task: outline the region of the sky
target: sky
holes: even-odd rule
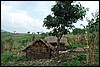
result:
[[[45,17],[46,19],[46,16],[52,13],[51,10],[52,6],[55,5],[55,1],[1,1],[1,29],[11,32],[17,31],[15,32],[18,33],[27,33],[28,31],[37,33],[38,32],[48,32],[52,30],[52,29],[49,30],[44,27],[43,26],[43,21]],[[89,10],[87,13],[86,17],[92,18],[91,13],[94,13],[98,8],[99,10],[99,1],[77,1],[76,3],[80,2],[82,5],[83,6],[90,9]],[[83,21],[78,21],[78,22],[74,24],[76,28],[83,28],[79,25],[81,24],[86,25],[89,23],[86,20],[86,18],[84,18]]]

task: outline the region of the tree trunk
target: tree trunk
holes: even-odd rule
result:
[[[56,51],[57,56],[57,60],[59,60],[59,50],[60,44],[60,40],[57,36],[57,53]]]
[[[89,63],[94,64],[94,47],[92,47],[92,51],[91,60],[91,62]]]
[[[91,64],[94,64],[94,53],[95,45],[93,40],[92,52],[91,59]]]
[[[87,49],[87,53],[86,64],[88,64],[89,60],[88,62],[89,56],[88,47]]]

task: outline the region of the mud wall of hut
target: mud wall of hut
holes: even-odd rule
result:
[[[51,50],[45,45],[43,44],[45,43],[39,42],[36,43],[32,46],[26,51],[26,56],[28,60],[37,59],[44,59],[52,57],[51,56]]]

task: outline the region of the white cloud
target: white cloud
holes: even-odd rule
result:
[[[13,6],[8,6],[1,4],[1,10],[3,11],[7,10],[5,11],[9,11],[12,7]]]
[[[28,12],[22,10],[16,9],[14,7],[14,10],[12,6],[7,6],[2,4],[1,8],[2,10],[1,19],[2,17],[1,22],[2,20],[1,24],[7,26],[14,28],[15,28],[16,31],[20,31],[18,30],[23,29],[24,30],[25,28],[25,31],[30,31],[28,30],[35,31],[36,32],[42,30],[40,29],[44,30],[43,29],[46,31],[47,30],[43,28],[42,27],[43,22],[42,21],[41,19],[37,19],[32,17],[28,15]],[[6,9],[7,7],[7,11]],[[6,28],[5,26],[4,28]],[[6,19],[6,20],[5,21],[5,19]],[[2,27],[3,27],[3,26],[2,25]]]
[[[50,2],[46,1],[40,1],[38,4],[40,5],[36,7],[38,7],[38,9],[33,10],[37,12],[41,15],[43,15],[43,19],[44,18],[49,14],[51,13],[51,8],[53,4],[54,6],[55,2],[56,1],[48,1]],[[40,8],[40,6],[41,6],[41,7]]]
[[[56,1],[4,1],[6,2],[1,2],[1,28],[2,28],[13,31],[16,30],[18,32],[24,32],[31,31],[35,32],[40,31],[38,32],[43,31],[45,32],[49,30],[46,30],[46,28],[42,27],[44,18],[51,13],[51,8],[53,4],[54,6],[55,2]],[[96,2],[91,1],[93,2],[88,1],[90,2],[86,1],[88,2],[84,1],[84,2],[82,1],[80,2],[83,6],[88,7],[89,7],[90,11],[91,12],[86,13],[89,14],[85,16],[88,17],[90,17],[92,11],[93,13],[95,10],[95,9],[99,8],[99,3],[95,4]],[[81,23],[85,25],[87,24],[86,20],[84,19],[85,20],[81,22],[80,20],[79,23],[74,24],[77,26],[75,27],[80,27],[80,25]]]

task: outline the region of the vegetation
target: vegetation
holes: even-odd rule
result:
[[[48,15],[44,20],[43,22],[45,23],[43,24],[46,28],[47,26],[47,29],[53,28],[53,32],[52,30],[53,36],[54,34],[57,38],[57,56],[58,58],[57,59],[59,60],[59,43],[62,36],[63,35],[68,33],[70,28],[71,30],[74,26],[73,23],[76,23],[79,19],[82,20],[84,19],[82,18],[84,18],[86,14],[86,10],[85,7],[83,7],[80,3],[78,4],[73,4],[72,5],[73,1],[56,1],[56,3],[51,9],[52,13],[53,11],[52,15]]]
[[[75,35],[80,34],[84,34],[85,32],[85,30],[84,29],[76,28],[72,30],[74,31],[72,33]]]
[[[42,66],[43,64],[41,63],[42,61],[38,62],[40,61],[37,60],[29,61],[26,59],[25,53],[22,52],[22,49],[26,46],[22,47],[23,45],[19,42],[17,41],[20,41],[24,39],[30,38],[31,39],[32,34],[15,34],[11,36],[10,36],[7,34],[6,35],[4,34],[5,35],[1,34],[5,37],[2,38],[3,43],[2,43],[4,47],[3,52],[2,54],[1,52],[1,66],[9,66],[7,65],[12,66]],[[59,62],[55,59],[50,62],[49,61],[48,67],[49,65],[52,66],[66,66],[64,65],[73,66],[77,66],[81,65],[79,66],[83,65],[81,66],[86,66],[85,62],[86,60],[86,56],[83,54],[74,54],[70,52],[68,53],[63,54],[65,55],[65,56],[61,58],[65,60],[64,62],[62,61],[58,63]],[[12,38],[14,41],[12,49],[12,52],[8,52],[9,50],[9,44],[5,42],[5,40],[11,38],[9,37],[13,37]],[[99,47],[96,47],[95,52],[95,65],[97,66],[99,63],[99,58],[98,60],[99,56]],[[71,44],[66,46],[66,47],[70,49],[75,49],[73,48],[82,47],[82,48],[86,45],[79,44]],[[81,35],[75,35],[69,34],[65,36],[67,37],[65,38],[69,37],[69,39],[73,40],[70,38],[78,38],[76,37]],[[37,35],[39,34],[33,34],[35,35],[35,39],[33,40],[35,40],[42,37],[42,36],[41,34]],[[73,57],[73,59],[69,61],[70,60],[66,60],[64,59],[68,57],[66,56]],[[44,67],[45,66],[46,66],[47,63],[45,63],[47,61],[43,61],[44,62]],[[30,43],[29,41],[28,45]],[[77,41],[75,42],[77,43]],[[75,63],[76,61],[76,65]]]
[[[92,18],[90,19],[87,18],[88,25],[86,26],[85,26],[81,24],[84,28],[85,29],[75,28],[73,24],[74,23],[76,23],[79,19],[81,20],[85,17],[86,13],[87,10],[79,3],[78,4],[74,4],[74,1],[56,1],[56,4],[51,8],[52,14],[47,16],[44,20],[44,26],[48,29],[52,28],[53,30],[49,32],[43,33],[37,32],[37,34],[32,33],[32,35],[29,30],[26,34],[23,34],[15,33],[17,31],[13,31],[14,33],[6,32],[8,31],[1,30],[1,46],[3,47],[1,51],[1,66],[99,66],[99,11],[97,11],[94,13],[92,13]],[[51,36],[53,35],[57,37],[57,56],[54,55],[54,57],[50,59],[35,59],[31,61],[27,60],[26,55],[23,51],[22,53],[22,49],[32,42],[33,41],[40,38],[44,39],[47,36]],[[67,39],[68,44],[65,45],[68,50],[72,50],[79,47],[84,48],[85,52],[74,52],[70,51],[60,54],[58,50],[59,50],[59,42],[63,34]],[[68,33],[71,28],[73,31],[72,33]]]
[[[71,60],[73,61],[68,62],[70,61],[66,62],[63,62],[61,66],[81,66],[80,62],[76,60]]]
[[[73,49],[78,47],[83,48],[85,46],[81,44],[69,44],[71,45],[66,45],[66,48],[69,49]]]
[[[88,23],[89,22],[87,26],[89,30],[88,33],[88,34],[91,33],[93,35],[88,36],[89,40],[91,36],[92,39],[89,43],[89,52],[88,50],[89,54],[89,60],[90,58],[89,63],[91,65],[93,65],[95,61],[94,58],[95,54],[94,56],[95,52],[95,48],[98,41],[98,36],[99,36],[98,32],[99,34],[99,29],[96,27],[99,27],[99,11],[94,12],[96,13],[92,13],[93,18],[89,20],[87,18]],[[91,42],[92,42],[92,43],[91,44]]]

